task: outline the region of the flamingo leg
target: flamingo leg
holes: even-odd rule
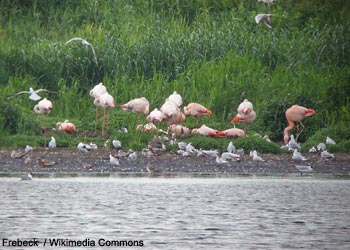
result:
[[[44,114],[44,148],[46,148],[46,139],[47,135],[46,130],[46,117]]]
[[[98,116],[98,107],[96,104],[96,112],[95,125],[95,134],[97,134],[97,130]]]
[[[103,108],[103,112],[102,127],[102,136],[104,136],[104,128],[105,122],[106,108]]]
[[[300,135],[303,131],[304,130],[304,126],[302,122],[300,121],[301,122],[297,123],[297,128],[296,141]],[[299,123],[301,127],[300,133],[299,130]]]

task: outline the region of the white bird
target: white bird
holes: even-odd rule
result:
[[[227,147],[227,152],[234,153],[236,150],[235,146],[234,146],[232,141],[230,141]]]
[[[316,153],[317,151],[317,150],[314,146],[309,149],[309,153]]]
[[[298,169],[297,170],[301,172],[301,176],[303,173],[311,172],[313,171],[313,167],[309,165],[296,165],[294,166]]]
[[[112,165],[116,165],[116,166],[120,165],[120,163],[118,159],[114,157],[110,154],[109,156],[110,158],[110,162]]]
[[[131,152],[133,153],[129,154],[129,159],[133,161],[136,161],[137,160],[137,156],[136,152]]]
[[[121,148],[122,146],[120,141],[116,139],[115,138],[112,142],[113,147],[117,149]]]
[[[323,151],[326,150],[326,145],[323,143],[319,143],[317,146],[317,150],[319,151]]]
[[[95,144],[91,142],[90,143],[88,146],[90,147],[90,150],[97,150],[98,148],[97,144]]]
[[[90,151],[91,151],[92,148],[87,144],[85,144],[81,142],[77,145],[78,150],[82,152],[86,153]]]
[[[307,159],[303,156],[302,155],[297,149],[294,149],[294,150],[293,154],[292,159],[298,161],[306,161]]]
[[[97,57],[95,51],[95,50],[91,43],[90,43],[84,39],[77,37],[75,38],[73,38],[66,42],[65,45],[66,45],[71,42],[74,41],[82,41],[80,42],[84,45],[90,46],[92,50],[94,57],[94,59],[97,66],[98,64]]]
[[[290,139],[288,143],[289,150],[294,151],[296,149],[298,149],[299,151],[300,147],[300,146],[297,142],[294,137],[294,135],[290,135]]]
[[[193,145],[192,146],[190,142],[189,144],[185,145],[187,146],[185,147],[187,152],[192,153],[197,153],[198,151]]]
[[[232,160],[239,161],[240,159],[240,155],[233,153],[227,152],[223,152],[221,156],[222,159],[225,160]]]
[[[32,176],[31,173],[27,173],[27,175],[26,176],[22,176],[21,179],[22,180],[32,180]]]
[[[238,148],[240,149],[236,149],[236,153],[240,155],[244,155],[244,149],[242,148]]]
[[[330,153],[326,150],[325,150],[321,152],[321,158],[326,159],[331,159],[335,158],[335,155]]]
[[[35,90],[34,89],[30,87],[29,91],[21,91],[17,93],[13,96],[8,97],[7,99],[10,99],[20,94],[22,94],[26,93],[30,94],[29,97],[31,100],[36,101],[40,100],[42,98],[37,94],[40,92],[44,91],[49,92],[56,93],[58,92],[50,91],[45,89],[41,89]]]
[[[259,14],[255,16],[255,21],[258,25],[260,22],[261,21],[263,21],[265,25],[269,28],[272,28],[272,24],[270,18],[273,15],[271,14]]]
[[[229,162],[221,157],[220,158],[217,154],[216,158],[216,162],[219,164],[225,164],[229,163]]]
[[[336,142],[328,136],[326,138],[326,144],[332,144],[332,145],[336,144]]]
[[[178,144],[178,148],[181,150],[186,150],[187,143],[182,141],[181,141],[176,144]]]
[[[198,149],[197,156],[205,156],[216,157],[218,154],[218,150],[204,150],[200,149],[199,151]]]
[[[252,157],[253,161],[259,161],[257,162],[262,161],[266,161],[262,159],[263,158],[258,155],[256,150],[254,150],[253,153],[253,159]]]
[[[24,149],[26,154],[34,149],[34,148],[28,145],[26,145],[25,149]]]
[[[56,148],[56,141],[54,137],[51,137],[51,139],[48,145],[50,149],[51,148]]]

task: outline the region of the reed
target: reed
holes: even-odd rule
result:
[[[305,140],[320,129],[350,122],[349,95],[350,63],[348,57],[350,53],[350,38],[349,3],[337,1],[333,4],[312,0],[296,3],[292,1],[284,1],[268,6],[252,0],[218,1],[209,0],[201,1],[134,1],[130,0],[110,1],[67,0],[56,2],[40,0],[29,2],[2,0],[0,4],[0,76],[1,134],[37,134],[36,126],[41,120],[32,114],[33,103],[22,98],[7,101],[6,97],[30,87],[59,91],[58,95],[48,95],[54,103],[51,124],[64,119],[74,120],[82,130],[92,130],[94,126],[94,107],[92,98],[88,94],[90,89],[102,80],[118,105],[137,97],[145,96],[151,103],[150,109],[161,106],[167,96],[175,90],[183,96],[184,103],[199,102],[211,109],[214,115],[211,119],[205,118],[202,122],[220,129],[230,127],[229,121],[235,114],[237,106],[245,97],[253,102],[258,118],[252,125],[252,131],[268,135],[275,140],[280,140],[285,125],[284,110],[295,103],[316,109],[318,115],[306,121],[308,128],[301,139]],[[129,127],[134,117],[115,108],[111,112],[111,123],[108,129],[112,135],[122,126]],[[254,15],[263,12],[273,12],[273,30],[261,25],[254,25]],[[94,61],[91,49],[77,42],[64,45],[71,37],[81,37],[88,40],[95,48],[99,64]],[[141,143],[142,139],[137,135],[133,135],[134,144]],[[195,125],[190,118],[184,125],[191,127]],[[12,117],[10,126],[7,117]],[[17,115],[8,116],[12,112]]]

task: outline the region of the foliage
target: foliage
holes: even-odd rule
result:
[[[299,139],[303,142],[322,129],[343,126],[350,123],[350,57],[350,2],[338,0],[277,1],[273,4],[260,3],[255,0],[210,0],[180,1],[162,0],[145,1],[137,0],[105,1],[75,0],[48,1],[38,0],[33,1],[1,0],[0,5],[0,136],[9,134],[40,135],[40,127],[44,126],[42,116],[32,114],[34,104],[23,95],[9,100],[5,98],[23,90],[44,88],[59,92],[58,94],[42,92],[42,96],[53,100],[54,108],[47,118],[47,126],[53,127],[57,121],[68,119],[74,122],[81,131],[94,131],[95,109],[89,92],[96,83],[103,82],[114,97],[117,107],[133,98],[144,96],[151,102],[150,110],[161,106],[165,99],[175,90],[183,96],[184,104],[191,102],[202,103],[214,112],[212,117],[203,119],[199,122],[221,130],[228,128],[230,119],[235,115],[237,106],[246,97],[253,103],[258,118],[249,127],[260,134],[267,134],[275,141],[281,141],[283,128],[287,125],[283,112],[294,103],[316,109],[317,115],[304,119],[305,129]],[[105,127],[110,137],[117,136],[120,128],[127,127],[130,132],[124,143],[133,148],[140,148],[150,138],[134,131],[136,124],[145,122],[144,118],[115,108],[109,111],[109,122]],[[273,28],[269,29],[262,24],[256,25],[253,18],[257,13],[272,13]],[[91,48],[78,42],[64,43],[74,37],[82,37],[91,43],[96,51],[98,63],[94,61]],[[219,141],[204,138],[209,142],[199,141],[205,146],[217,145]],[[190,127],[198,126],[198,122],[188,118],[184,125]],[[63,147],[83,138],[62,142]],[[0,145],[7,145],[2,139]],[[97,127],[101,128],[101,119]],[[340,131],[334,130],[333,135]]]

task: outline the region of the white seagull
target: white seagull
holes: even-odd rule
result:
[[[122,146],[120,141],[116,139],[115,138],[112,142],[113,147],[117,149],[121,148]]]
[[[97,57],[95,51],[95,50],[91,43],[90,43],[84,39],[78,37],[74,37],[76,38],[73,38],[66,42],[65,45],[66,45],[71,42],[74,41],[82,41],[80,42],[84,45],[90,46],[92,50],[94,57],[96,65],[98,65]]]
[[[253,152],[253,159],[252,157],[253,161],[259,161],[257,162],[262,161],[266,161],[261,158],[263,157],[258,156],[257,152],[255,149]]]
[[[234,146],[232,141],[230,141],[227,147],[227,152],[234,153],[236,150],[235,146]]]
[[[326,144],[332,144],[332,145],[336,144],[336,142],[328,136],[326,138]]]
[[[58,92],[50,91],[45,89],[41,89],[35,90],[34,89],[30,87],[29,91],[21,91],[17,93],[13,96],[8,97],[7,99],[10,99],[20,94],[24,94],[25,93],[30,94],[29,97],[31,100],[36,101],[40,100],[42,97],[39,96],[38,93],[44,91],[53,93],[57,93]]]
[[[295,167],[296,167],[299,172],[300,170],[301,175],[304,173],[311,172],[313,171],[313,167],[309,165],[295,165]]]
[[[259,14],[255,16],[255,20],[256,24],[259,24],[261,20],[262,21],[264,22],[264,23],[268,28],[272,28],[272,24],[270,18],[273,15],[271,14]]]
[[[56,148],[56,141],[54,137],[51,137],[51,139],[48,145],[50,149],[51,148]]]
[[[307,159],[303,156],[302,155],[297,149],[294,149],[294,150],[293,154],[292,159],[298,161],[306,161]]]
[[[131,152],[133,153],[129,154],[129,159],[133,161],[136,161],[137,160],[137,156],[136,152]]]
[[[21,177],[21,180],[32,180],[32,176],[31,173],[29,173],[25,176]]]
[[[110,162],[112,165],[116,165],[116,166],[120,165],[119,160],[118,159],[114,157],[110,154],[109,156],[110,158]]]

